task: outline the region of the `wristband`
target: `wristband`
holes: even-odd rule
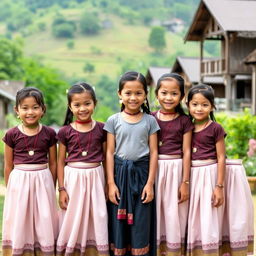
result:
[[[185,180],[181,182],[184,183],[188,185],[190,184],[190,181],[189,180]]]
[[[224,188],[224,185],[222,184],[216,184],[215,186],[222,189]]]
[[[63,191],[67,191],[66,190],[64,186],[60,187],[58,189],[59,192]]]

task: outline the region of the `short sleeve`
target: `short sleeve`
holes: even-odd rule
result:
[[[184,134],[194,129],[194,126],[192,122],[188,116],[186,116],[185,115],[183,128]]]
[[[13,129],[9,129],[11,130],[7,131],[5,135],[2,139],[4,142],[4,143],[8,145],[9,147],[14,148],[13,132]]]
[[[225,138],[227,134],[226,133],[221,125],[216,123],[217,124],[214,130],[215,136],[214,135],[215,141],[216,144],[221,138]]]
[[[106,142],[107,137],[107,133],[105,129],[104,131],[104,123],[100,122],[97,122],[100,132],[102,135],[102,143]]]
[[[160,130],[160,128],[156,120],[152,115],[148,115],[150,125],[149,134],[150,135],[154,134],[155,133]]]
[[[112,133],[110,134],[115,134],[115,120],[116,114],[111,116],[110,116],[106,122],[103,129],[107,132]]]
[[[64,145],[67,146],[66,135],[66,126],[65,126],[61,128],[57,134],[56,138],[58,138],[56,139]]]
[[[49,147],[51,147],[55,144],[56,144],[57,141],[56,134],[55,130],[49,127],[48,126],[49,138]]]

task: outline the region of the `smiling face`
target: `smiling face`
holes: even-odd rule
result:
[[[142,83],[139,81],[135,80],[135,81],[126,81],[121,91],[118,92],[119,97],[124,105],[126,111],[131,113],[135,113],[139,111],[141,106],[146,98],[146,94],[143,87]]]
[[[93,113],[95,106],[95,104],[90,93],[88,92],[84,92],[80,93],[76,93],[72,95],[71,102],[69,107],[76,119],[80,121],[86,121],[90,119]]]
[[[39,121],[44,114],[44,112],[41,106],[37,103],[36,99],[32,96],[31,97],[27,97],[23,99],[15,110],[17,114],[20,118],[25,126],[32,126],[37,125]]]
[[[201,121],[206,119],[209,118],[210,112],[213,111],[213,106],[212,106],[210,101],[200,93],[195,93],[192,98],[189,102],[188,107],[189,107],[189,111],[192,117],[197,121]]]
[[[157,98],[161,107],[161,109],[165,112],[174,112],[176,107],[177,107],[181,100],[181,95],[180,88],[177,82],[173,79],[174,80],[165,80],[161,81],[161,85],[157,93]]]

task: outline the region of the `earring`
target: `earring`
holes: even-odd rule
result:
[[[17,119],[20,119],[20,117],[21,116],[17,115]]]
[[[121,107],[123,103],[122,99],[119,99],[119,101],[120,107]]]
[[[145,98],[144,102],[144,106],[147,107],[147,100]]]

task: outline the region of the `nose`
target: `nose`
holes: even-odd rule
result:
[[[28,108],[28,112],[27,110],[28,114],[32,114],[33,113],[33,109],[32,108]]]

